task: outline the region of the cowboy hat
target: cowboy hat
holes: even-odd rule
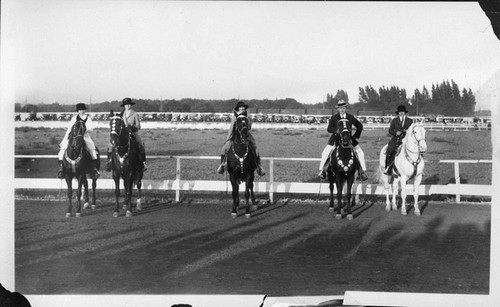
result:
[[[397,108],[397,109],[396,113],[403,112],[408,113],[408,111],[407,111],[405,106],[403,105],[399,105]]]
[[[87,108],[85,104],[83,103],[77,103],[76,108],[77,111],[82,110],[87,110]]]
[[[127,98],[129,97],[125,98],[122,101],[121,107],[123,107],[128,104],[131,105],[135,104],[136,103],[132,101],[131,98]]]
[[[243,108],[248,109],[248,105],[243,102],[244,101],[239,101],[235,107],[234,109],[235,111],[239,109],[241,107],[245,107]]]

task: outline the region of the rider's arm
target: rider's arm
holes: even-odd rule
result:
[[[334,134],[336,133],[336,125],[333,115],[329,120],[328,126],[327,129],[328,132]]]
[[[359,139],[361,135],[361,133],[363,129],[363,125],[356,117],[352,116],[353,117],[352,120],[353,124],[356,128],[356,131],[353,136],[354,138]]]
[[[87,119],[85,124],[86,128],[86,131],[92,131],[94,128],[94,123],[90,115],[87,115]]]
[[[131,130],[134,132],[135,132],[141,129],[140,121],[139,116],[140,115],[136,112],[134,112],[132,118]]]
[[[389,134],[393,136],[396,136],[396,131],[395,122],[397,119],[398,118],[394,118],[391,122],[389,129]]]

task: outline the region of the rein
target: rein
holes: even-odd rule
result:
[[[413,167],[413,171],[412,175],[407,179],[411,179],[416,176],[418,166],[422,160],[422,154],[420,150],[420,142],[424,139],[418,139],[415,134],[414,130],[416,126],[414,126],[412,130],[411,134],[415,139],[417,143],[417,150],[415,151],[411,150],[408,145],[408,141],[407,139],[404,143],[404,151],[406,160],[411,163]],[[410,152],[417,155],[417,159],[415,160],[410,156]],[[399,173],[396,168],[394,168],[397,173]]]
[[[131,147],[130,144],[130,136],[131,132],[129,130],[129,134],[126,145],[121,145],[117,144],[113,146],[113,150],[114,150],[120,164],[120,168],[123,168],[123,164],[125,160],[129,155]],[[120,139],[122,132],[121,126],[119,132],[116,131],[116,122],[113,122],[112,125],[110,134],[113,135],[113,134],[117,136]],[[117,149],[121,149],[123,148],[127,148],[127,149],[126,153],[122,156],[120,154]],[[118,116],[114,116],[110,119],[115,120],[120,120],[121,122],[121,118]]]
[[[240,163],[241,174],[244,174],[243,163],[244,165],[244,160],[247,158],[249,150],[248,149],[248,145],[246,140],[247,139],[242,137],[242,132],[239,128],[238,130],[235,123],[234,131],[235,130],[238,132],[239,136],[240,142],[236,142],[236,137],[233,138],[233,143],[231,146],[232,151],[234,155],[238,160]],[[243,156],[244,157],[241,157],[236,153],[234,148],[234,144],[243,144],[245,147],[245,152]],[[239,115],[237,118],[243,117],[245,118],[247,117],[243,115]],[[233,131],[233,135],[237,135],[234,133]]]
[[[67,149],[64,153],[64,159],[71,165],[72,173],[76,173],[76,167],[81,161],[83,157],[83,152],[84,146],[81,146],[79,153],[76,159],[73,159],[68,156],[67,151]],[[84,126],[79,126],[78,130],[74,127],[73,126],[72,137],[72,149],[76,145],[78,145],[75,140],[75,139],[79,138],[83,138],[85,133]]]

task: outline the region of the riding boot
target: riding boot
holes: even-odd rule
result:
[[[224,174],[226,164],[225,159],[225,155],[221,155],[221,163],[217,169],[217,172],[220,174]]]
[[[110,172],[111,170],[111,152],[107,152],[107,158],[106,167],[106,171]]]
[[[328,158],[325,164],[320,171],[321,172],[317,175],[321,178],[320,179],[324,180],[326,179],[326,175],[328,170],[330,158]],[[335,173],[332,172],[332,176],[335,176]]]
[[[258,156],[257,159],[257,174],[260,176],[264,176],[266,174],[263,170],[261,166],[260,160],[260,156]]]
[[[391,175],[392,173],[392,165],[393,167],[392,159],[392,155],[386,155],[385,166],[384,174],[387,175]]]
[[[57,175],[57,178],[62,179],[66,178],[65,177],[63,171],[63,163],[60,159],[59,162],[60,167]]]

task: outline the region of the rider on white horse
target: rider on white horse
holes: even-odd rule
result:
[[[68,127],[63,139],[59,145],[60,149],[58,154],[58,158],[60,166],[57,176],[60,180],[64,178],[63,169],[63,165],[62,161],[66,150],[69,144],[69,135],[73,126],[77,120],[83,121],[85,125],[86,129],[83,137],[85,144],[85,146],[89,153],[92,159],[93,170],[92,174],[92,178],[98,178],[100,174],[96,167],[98,158],[97,151],[95,145],[88,132],[93,130],[94,126],[91,117],[86,114],[87,106],[83,103],[77,103],[76,108],[78,114],[71,119],[68,125]]]
[[[363,129],[362,123],[353,115],[346,112],[347,102],[340,99],[336,107],[338,112],[330,118],[327,131],[332,134],[327,145],[325,147],[322,153],[319,168],[320,172],[318,175],[321,179],[325,179],[328,166],[327,161],[332,151],[338,146],[337,125],[341,119],[347,119],[349,122],[348,129],[351,130],[354,124],[356,131],[351,138],[354,151],[360,166],[358,170],[361,180],[365,181],[369,178],[365,175],[366,165],[364,157],[364,153],[357,140],[360,136]]]
[[[389,133],[392,137],[388,144],[386,155],[384,175],[391,175],[393,171],[393,167],[394,159],[397,148],[401,145],[402,141],[406,134],[407,129],[413,124],[413,120],[407,116],[408,111],[404,105],[399,105],[396,112],[399,115],[392,119],[389,129]]]

